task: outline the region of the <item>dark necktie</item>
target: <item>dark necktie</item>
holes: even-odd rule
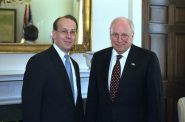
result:
[[[65,61],[65,67],[69,78],[72,91],[72,92],[74,96],[74,91],[73,78],[71,65],[70,60],[70,56],[68,55],[66,55],[64,56],[66,60]]]
[[[111,78],[110,91],[110,96],[113,103],[116,95],[116,94],[119,83],[121,72],[121,70],[120,61],[119,61],[122,56],[123,55],[117,55],[117,59],[113,69]]]

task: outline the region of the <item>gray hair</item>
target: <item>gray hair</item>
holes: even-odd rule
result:
[[[131,32],[134,33],[134,25],[132,20],[128,18],[124,17],[118,17],[114,19],[111,23],[110,29],[111,29],[114,22],[118,20],[124,20],[128,21],[128,22],[130,26]]]

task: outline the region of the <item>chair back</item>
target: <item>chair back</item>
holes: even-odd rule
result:
[[[185,122],[185,97],[180,97],[182,98],[179,98],[177,105],[178,115],[179,122]]]

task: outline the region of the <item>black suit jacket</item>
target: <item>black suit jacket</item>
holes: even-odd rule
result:
[[[82,122],[84,118],[82,98],[81,95],[80,76],[79,71],[79,67],[77,63],[72,59],[72,62],[74,66],[77,82],[76,80],[77,84],[78,95],[76,105],[75,104],[73,98],[69,80],[67,76],[67,71],[66,73],[65,67],[61,59],[56,51],[52,45],[50,48],[43,52],[35,55],[36,56],[31,57],[27,64],[25,73],[24,75],[22,93],[22,103],[23,121],[26,122]]]
[[[162,122],[162,95],[161,91],[162,87],[162,82],[160,68],[158,60],[156,55],[152,52],[132,45],[126,61],[125,66],[123,71],[118,89],[117,95],[113,104],[111,101],[108,86],[108,78],[109,68],[112,52],[112,47],[102,50],[94,54],[92,61],[88,91],[88,95],[86,107],[86,113],[85,117],[87,122]]]

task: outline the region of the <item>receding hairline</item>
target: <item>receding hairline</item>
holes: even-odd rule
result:
[[[110,30],[112,29],[112,25],[117,21],[123,20],[122,21],[128,22],[128,23],[130,26],[131,31],[134,33],[134,25],[131,19],[124,17],[118,17],[114,19],[111,23]]]
[[[58,26],[58,23],[60,20],[67,19],[71,20],[75,23],[77,31],[78,29],[78,23],[75,17],[71,15],[64,15],[66,16],[59,17],[54,21],[53,26],[53,30],[57,30]]]

